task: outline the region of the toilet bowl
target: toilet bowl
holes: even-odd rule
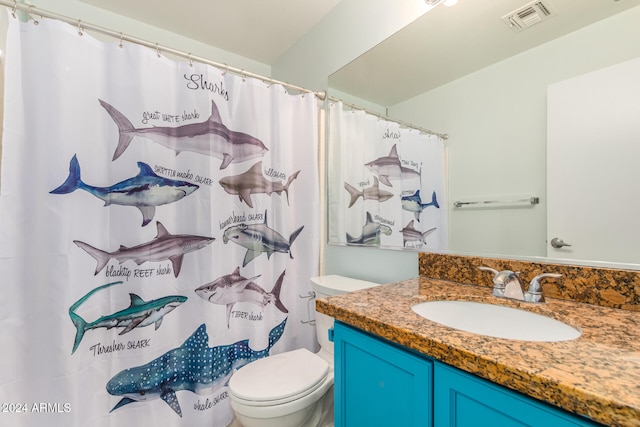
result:
[[[299,349],[269,356],[247,364],[236,372],[229,381],[229,393],[231,404],[237,419],[243,427],[326,427],[333,426],[333,343],[328,340],[328,330],[333,327],[333,318],[316,312],[316,329],[320,350],[315,354],[306,349]],[[379,286],[375,283],[334,275],[311,278],[312,287],[316,296],[320,298],[372,287]]]

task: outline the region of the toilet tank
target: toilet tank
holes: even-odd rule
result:
[[[311,284],[316,298],[323,298],[378,286],[380,285],[372,282],[347,277],[338,275],[326,275],[311,278]],[[333,366],[333,343],[328,340],[328,331],[333,327],[334,319],[322,313],[315,312],[315,324],[318,342],[320,346],[320,350],[317,354]]]

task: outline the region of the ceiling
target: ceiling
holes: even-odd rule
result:
[[[204,43],[254,60],[270,66],[289,48],[337,5],[340,0],[208,0],[161,0],[80,0],[83,2],[190,38]]]

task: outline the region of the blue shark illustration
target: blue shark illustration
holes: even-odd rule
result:
[[[103,316],[92,322],[87,322],[75,312],[75,311],[95,293],[101,290],[123,282],[119,281],[106,284],[93,289],[75,303],[69,309],[69,314],[72,321],[77,330],[72,351],[72,354],[76,351],[86,331],[91,329],[102,328],[110,329],[116,327],[121,327],[125,328],[120,332],[120,336],[138,327],[143,327],[151,324],[155,324],[155,330],[159,328],[163,320],[164,316],[172,311],[187,300],[187,297],[181,296],[169,296],[146,302],[136,294],[130,293],[130,305],[125,309],[112,314]]]
[[[288,241],[280,234],[267,226],[267,212],[265,211],[265,218],[264,223],[247,225],[243,223],[228,228],[224,231],[223,240],[225,244],[231,241],[243,247],[247,248],[243,263],[243,267],[263,252],[267,253],[268,259],[275,252],[288,253],[292,259],[291,250],[291,245],[305,226],[302,226],[293,232],[290,236]]]
[[[427,244],[426,237],[433,233],[437,228],[432,228],[424,232],[422,232],[414,227],[414,220],[412,220],[401,230],[403,237],[403,247],[408,243],[417,242],[420,246],[423,244]]]
[[[437,201],[436,193],[435,190],[432,194],[431,202],[423,204],[420,197],[420,190],[417,190],[414,194],[407,196],[402,196],[402,209],[412,212],[414,212],[415,217],[418,222],[420,221],[420,213],[426,208],[433,205],[436,209],[440,207]]]
[[[227,383],[234,371],[252,361],[268,356],[271,349],[283,334],[287,319],[270,331],[267,347],[258,351],[251,348],[248,340],[239,341],[233,344],[213,347],[208,347],[209,338],[206,329],[206,325],[202,324],[180,347],[173,349],[144,365],[123,370],[108,381],[106,389],[109,394],[123,397],[113,408],[111,412],[131,403],[149,401],[160,398],[165,402],[181,417],[182,413],[176,391],[187,390],[200,395],[209,394]]]
[[[366,167],[373,173],[378,175],[379,181],[388,186],[393,187],[389,179],[403,179],[420,178],[421,174],[418,171],[402,166],[400,159],[398,155],[396,145],[393,145],[388,156],[384,156],[365,164]]]
[[[94,258],[97,263],[94,275],[97,275],[107,264],[110,259],[114,258],[120,263],[129,260],[133,260],[138,266],[148,261],[156,261],[171,260],[175,277],[178,277],[180,272],[184,254],[198,250],[208,245],[215,240],[215,238],[202,236],[190,235],[174,235],[168,232],[164,226],[159,222],[157,222],[157,237],[151,241],[130,248],[125,246],[121,245],[117,251],[112,252],[108,252],[96,248],[84,242],[76,240],[72,241]]]
[[[204,122],[188,124],[175,127],[161,127],[137,128],[118,110],[103,100],[99,100],[100,104],[113,119],[119,130],[119,141],[113,157],[114,161],[126,150],[134,137],[145,138],[175,151],[176,155],[184,151],[189,151],[222,159],[220,169],[224,169],[231,163],[242,162],[262,156],[269,149],[258,139],[245,133],[231,130],[222,123],[219,111],[214,101],[211,102],[211,115]]]
[[[108,187],[95,187],[85,184],[81,179],[81,169],[75,154],[70,161],[69,174],[65,182],[49,193],[54,194],[67,194],[79,189],[84,190],[105,202],[104,207],[113,204],[138,207],[143,216],[142,226],[146,225],[154,218],[156,206],[172,203],[181,199],[197,190],[199,186],[185,181],[173,180],[157,176],[147,164],[138,161],[139,175]]]
[[[370,212],[366,212],[366,221],[362,229],[362,234],[358,237],[354,237],[347,233],[346,236],[347,243],[351,244],[374,245],[380,244],[380,233],[387,235],[391,235],[392,231],[389,226],[373,221],[372,217]]]

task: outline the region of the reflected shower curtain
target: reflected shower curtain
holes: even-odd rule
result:
[[[444,250],[448,248],[447,211],[445,188],[444,147],[443,140],[435,135],[428,135],[417,130],[402,127],[397,123],[381,119],[363,111],[345,109],[341,101],[330,105],[329,126],[328,181],[329,189],[329,242],[338,244],[400,248],[412,248],[422,250]]]
[[[309,278],[317,274],[319,214],[317,155],[317,100],[311,95],[290,95],[283,87],[227,74],[207,65],[169,60],[154,50],[131,44],[105,43],[58,21],[42,20],[39,26],[10,19],[6,62],[0,210],[0,270],[3,284],[0,302],[0,402],[8,407],[0,416],[0,424],[20,426],[225,426],[233,420],[226,384],[234,370],[255,359],[301,347],[315,348],[315,331],[309,322]]]

